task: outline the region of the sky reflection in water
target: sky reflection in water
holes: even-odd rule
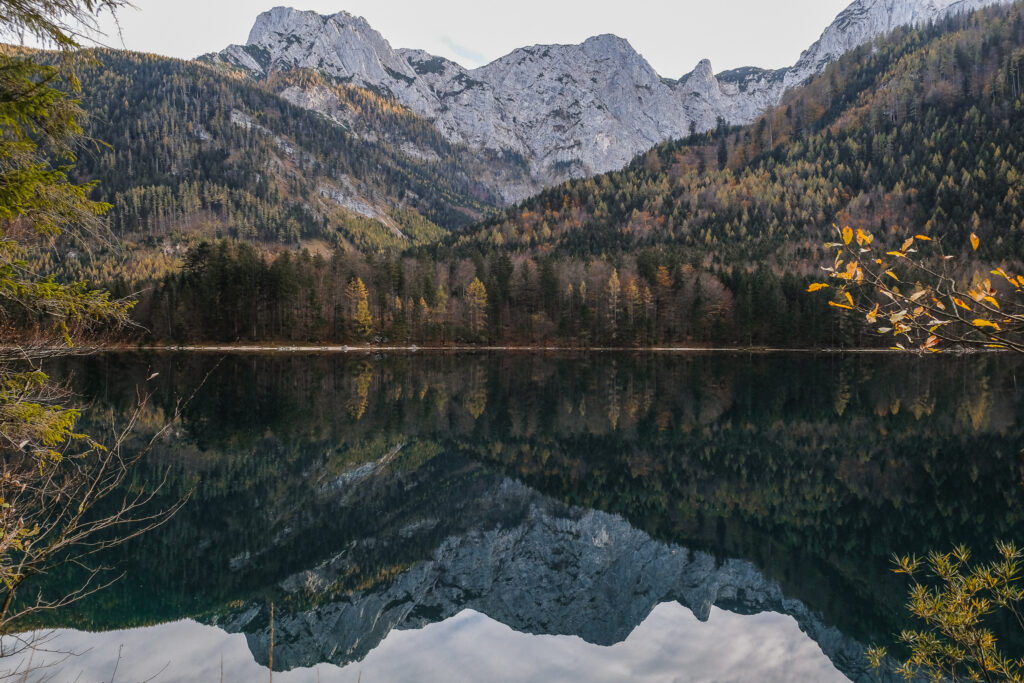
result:
[[[626,641],[611,647],[593,646],[574,636],[536,636],[519,633],[479,613],[467,610],[451,619],[414,631],[394,631],[363,661],[341,668],[331,665],[274,673],[275,682],[294,683],[311,681],[379,683],[405,681],[660,681],[717,682],[761,681],[765,683],[846,681],[814,642],[799,630],[794,618],[769,612],[746,617],[714,608],[708,623],[700,623],[689,610],[674,602],[659,605]],[[38,675],[57,673],[56,679],[92,683],[109,682],[119,647],[123,656],[117,668],[117,681],[142,681],[162,671],[154,681],[219,681],[222,654],[226,681],[255,681],[268,679],[268,670],[255,662],[243,635],[231,634],[190,620],[150,628],[94,634],[61,630],[46,647],[84,653]]]

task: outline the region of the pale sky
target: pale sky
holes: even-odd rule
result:
[[[467,610],[448,620],[418,630],[394,631],[362,661],[342,668],[326,664],[273,674],[281,683],[308,683],[315,680],[331,683],[480,680],[485,681],[606,682],[627,680],[649,682],[677,680],[683,672],[690,681],[730,681],[751,680],[767,683],[840,683],[847,681],[791,616],[766,612],[746,617],[713,607],[708,622],[699,622],[690,610],[675,602],[656,606],[649,617],[623,642],[607,648],[589,644],[575,636],[536,636],[516,632],[482,614]],[[190,620],[152,627],[103,633],[60,631],[45,637],[45,647],[33,652],[35,666],[61,680],[108,681],[115,661],[119,680],[216,681],[222,665],[227,680],[266,681],[268,670],[255,662],[244,635],[232,634]],[[19,657],[6,657],[0,664],[0,675],[23,663]],[[81,653],[68,658],[66,652]]]
[[[578,43],[595,34],[613,33],[627,39],[663,77],[677,78],[691,71],[700,59],[709,58],[716,72],[747,65],[774,68],[789,67],[851,0],[788,0],[779,3],[760,0],[507,0],[500,2],[473,0],[300,0],[132,0],[137,9],[125,9],[119,15],[124,40],[112,32],[104,41],[108,45],[184,58],[219,50],[233,43],[244,43],[258,13],[282,4],[329,14],[342,10],[362,16],[395,47],[420,48],[473,68],[529,44]]]

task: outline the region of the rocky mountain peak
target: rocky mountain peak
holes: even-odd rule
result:
[[[710,82],[715,81],[715,76],[710,59],[705,58],[700,61],[692,73],[690,78],[703,82]]]
[[[636,58],[640,56],[627,40],[613,34],[602,34],[586,39],[580,46],[583,52],[592,58],[599,59]]]
[[[1013,0],[856,0],[841,12],[830,26],[826,28],[820,39],[804,52],[796,64],[786,73],[785,88],[795,87],[822,70],[845,53],[862,45],[901,26],[920,25],[959,13],[971,12],[989,6],[999,4],[1009,4]]]
[[[268,46],[275,40],[285,40],[315,36],[321,32],[326,32],[325,39],[337,35],[346,30],[361,33],[373,41],[384,41],[383,37],[371,27],[365,18],[356,16],[344,11],[340,11],[332,15],[322,15],[313,11],[306,11],[280,6],[259,14],[250,33],[246,44]]]
[[[449,142],[465,146],[482,160],[508,158],[524,161],[527,180],[511,181],[500,173],[490,189],[509,204],[563,180],[619,169],[640,153],[663,141],[714,128],[720,118],[732,124],[747,124],[778,103],[786,89],[801,84],[844,53],[902,25],[917,24],[1011,0],[855,0],[789,70],[769,71],[748,67],[716,75],[709,61],[703,59],[691,73],[676,81],[662,78],[626,39],[610,34],[597,35],[578,45],[539,45],[521,48],[480,68],[469,70],[452,61],[418,50],[396,50],[362,18],[343,12],[328,16],[281,7],[260,14],[245,46],[232,46],[208,59],[243,68],[259,79],[274,71],[301,68],[316,69],[333,78],[389,95],[418,115],[430,121]],[[290,94],[291,100],[314,109],[324,99]]]
[[[279,6],[258,15],[256,20],[249,34],[247,45],[256,45],[267,44],[273,35],[282,38],[290,35],[309,34],[318,30],[322,29],[328,18],[311,11],[302,11],[292,8]]]
[[[250,33],[246,47],[248,53],[258,59],[262,55],[267,63],[263,69],[281,70],[295,67],[317,69],[337,78],[348,79],[370,85],[389,80],[414,80],[415,74],[407,62],[396,55],[387,41],[362,18],[343,12],[328,16],[323,16],[311,11],[301,11],[284,7],[277,7],[260,15]]]
[[[479,77],[510,70],[523,69],[528,64],[532,64],[545,71],[558,71],[571,74],[588,69],[599,68],[611,73],[616,73],[624,69],[637,69],[648,71],[657,79],[656,73],[627,40],[612,34],[604,34],[589,38],[581,44],[542,44],[517,49],[471,72]]]

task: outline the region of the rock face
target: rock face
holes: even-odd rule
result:
[[[785,75],[785,87],[789,88],[798,85],[822,70],[845,53],[901,26],[923,24],[956,14],[970,12],[995,4],[1009,4],[1012,0],[856,0],[840,14],[824,32],[819,40],[803,53],[798,61]]]
[[[622,167],[639,153],[663,141],[712,128],[719,118],[733,124],[749,123],[768,108],[777,104],[785,89],[798,85],[847,51],[901,25],[919,23],[1009,0],[858,0],[846,9],[792,68],[775,71],[747,68],[715,75],[707,59],[678,81],[661,78],[627,41],[612,35],[596,36],[579,45],[550,45],[521,48],[479,69],[469,70],[451,61],[417,50],[396,50],[363,19],[344,12],[329,16],[280,7],[260,15],[245,46],[233,46],[206,58],[240,67],[259,79],[274,71],[302,68],[317,70],[335,79],[390,95],[417,114],[431,121],[447,139],[489,158],[508,158],[527,167],[526,181],[495,178],[493,190],[506,202],[513,203],[546,186]],[[315,109],[322,98],[289,94],[295,102]]]
[[[507,478],[499,481],[482,496],[491,512],[499,511],[504,521],[475,524],[468,531],[443,539],[432,557],[371,588],[337,596],[307,611],[276,615],[275,665],[285,670],[328,662],[340,665],[362,660],[394,629],[417,629],[452,617],[469,608],[524,633],[573,635],[605,647],[624,641],[658,604],[674,600],[691,609],[698,619],[706,621],[713,605],[742,615],[769,611],[791,615],[839,669],[855,680],[875,680],[866,669],[863,646],[826,623],[800,601],[787,598],[777,584],[765,578],[750,561],[719,560],[706,553],[656,541],[620,517],[597,511],[567,507]],[[285,579],[280,587],[298,597],[321,594],[350,569],[350,548],[324,563]],[[221,625],[229,631],[246,633],[250,648],[259,661],[269,649],[269,629],[258,605],[252,605]],[[414,535],[432,533],[438,520],[425,520],[402,529],[395,537],[379,536],[366,540],[380,553]]]

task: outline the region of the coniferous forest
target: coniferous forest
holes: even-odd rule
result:
[[[876,343],[852,320],[805,293],[824,260],[822,247],[836,224],[863,227],[896,244],[913,233],[942,236],[947,250],[968,257],[967,235],[979,234],[985,247],[970,258],[1017,268],[1024,256],[1024,142],[1024,10],[1019,3],[903,29],[849,53],[747,127],[728,125],[656,147],[619,172],[569,182],[505,210],[474,181],[460,149],[445,142],[430,125],[383,96],[343,84],[329,84],[356,121],[348,129],[272,94],[284,84],[324,85],[323,77],[306,72],[276,75],[271,83],[246,83],[222,68],[108,51],[86,77],[91,136],[109,143],[81,160],[80,173],[99,180],[98,198],[111,202],[110,226],[125,246],[118,253],[50,253],[62,270],[126,293],[142,292],[136,312],[141,341],[202,342],[489,343],[493,344],[858,346]],[[411,145],[431,153],[415,158],[401,151]]]

